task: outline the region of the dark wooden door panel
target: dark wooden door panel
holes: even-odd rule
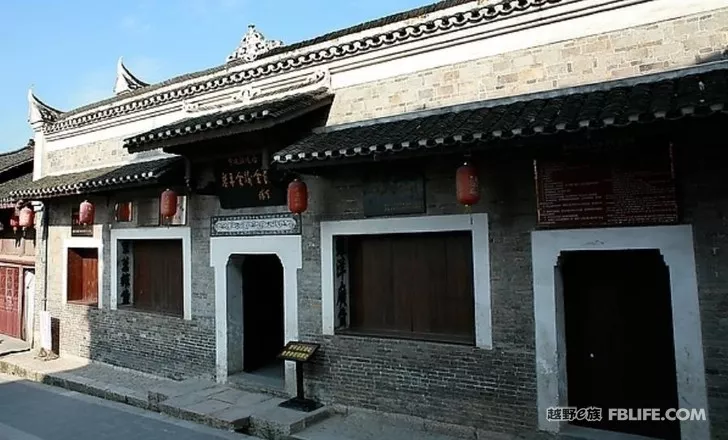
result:
[[[384,239],[360,240],[353,239],[351,242],[353,259],[351,270],[354,289],[359,292],[367,292],[362,295],[352,295],[351,307],[351,327],[355,329],[362,328],[381,330],[391,330],[396,328],[392,310],[394,302],[392,295],[392,266],[391,243]]]
[[[134,306],[140,308],[154,311],[181,315],[183,311],[183,269],[182,246],[181,240],[138,240],[133,243],[134,266],[133,281]]]
[[[569,406],[582,408],[592,406],[601,407],[605,416],[609,408],[659,408],[663,410],[678,407],[669,278],[668,270],[658,251],[640,251],[573,252],[562,257],[562,271],[565,307],[565,326],[567,342],[567,366]],[[606,415],[600,423],[582,423],[592,427],[665,439],[679,439],[679,424],[675,422],[623,421],[607,420]]]
[[[454,340],[468,342],[474,340],[474,309],[472,255],[472,240],[469,232],[402,234],[349,237],[351,289],[351,328],[358,331],[392,333],[404,336]]]

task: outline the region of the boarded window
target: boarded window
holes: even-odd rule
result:
[[[177,315],[183,315],[183,273],[182,240],[135,240],[133,244],[133,307],[149,311]]]
[[[469,232],[449,232],[445,233],[405,234],[349,237],[350,255],[350,330],[368,333],[421,339],[474,343],[474,304],[471,236]]]
[[[94,248],[68,248],[67,301],[91,305],[98,303],[98,249]]]

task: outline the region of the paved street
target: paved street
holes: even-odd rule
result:
[[[83,440],[87,439],[110,440],[148,439],[161,440],[207,440],[228,439],[232,440],[253,439],[253,437],[216,430],[192,423],[177,420],[155,413],[57,388],[20,380],[12,377],[0,374],[0,440]]]

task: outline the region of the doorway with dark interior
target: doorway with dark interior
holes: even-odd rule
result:
[[[559,262],[563,286],[568,405],[577,408],[597,407],[602,409],[602,419],[598,421],[576,421],[571,424],[597,429],[620,432],[662,439],[680,439],[680,427],[678,421],[624,420],[609,420],[609,408],[637,409],[657,408],[663,411],[678,407],[678,399],[673,332],[672,307],[669,270],[658,250],[615,250],[611,251],[572,251],[562,253]]]
[[[243,372],[250,378],[273,387],[282,387],[284,380],[284,361],[276,359],[284,344],[284,280],[282,263],[276,255],[245,255],[242,266],[243,346]]]

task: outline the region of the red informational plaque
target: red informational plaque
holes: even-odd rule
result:
[[[652,225],[678,223],[679,216],[671,147],[642,149],[636,146],[631,149],[614,152],[603,152],[597,153],[585,151],[572,153],[558,160],[539,160],[534,163],[538,209],[538,226],[544,228],[567,228]]]

